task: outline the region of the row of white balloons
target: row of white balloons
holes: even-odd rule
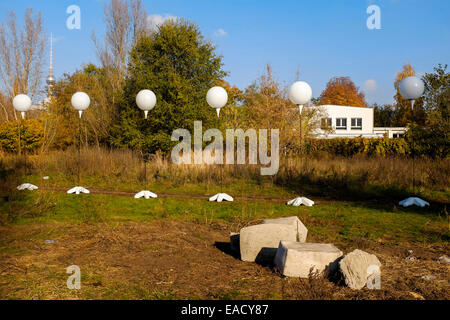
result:
[[[289,88],[289,98],[291,102],[299,106],[299,111],[302,112],[302,106],[308,103],[312,97],[312,90],[309,84],[303,81],[297,81]],[[424,84],[418,77],[412,76],[404,79],[399,86],[400,93],[402,97],[408,100],[414,100],[420,97],[424,91]],[[216,109],[218,117],[220,114],[220,109],[225,106],[228,100],[228,95],[225,89],[216,85],[208,91],[206,97],[207,102],[211,107]],[[156,95],[150,90],[145,89],[139,92],[136,97],[136,104],[145,114],[146,119],[149,112],[155,107],[157,100]],[[90,98],[85,92],[77,92],[72,96],[71,103],[74,108],[79,111],[80,118],[83,111],[89,107],[90,103]],[[16,110],[21,113],[23,118],[26,111],[30,110],[32,103],[31,99],[26,94],[18,94],[13,100],[13,105]]]
[[[312,97],[312,90],[309,84],[303,81],[296,81],[290,88],[288,93],[290,101],[298,106],[301,115],[303,106],[308,103]],[[424,84],[418,77],[407,77],[399,85],[400,94],[406,99],[411,101],[411,107],[414,100],[420,97],[424,91]],[[225,106],[228,100],[228,95],[225,89],[219,86],[215,86],[208,90],[206,97],[207,102],[212,108],[216,109],[217,115],[219,118],[221,109]],[[156,95],[150,90],[146,89],[140,91],[136,97],[136,103],[139,108],[144,111],[146,120],[149,112],[153,109],[157,102]],[[76,92],[71,99],[71,104],[79,113],[80,120],[83,112],[90,106],[90,98],[85,92]],[[25,119],[25,112],[31,108],[32,102],[28,95],[20,94],[13,99],[13,105],[16,110],[22,114],[22,118]],[[304,197],[297,197],[286,204],[296,206],[305,205],[310,206],[314,205],[314,201]],[[218,202],[235,200],[231,196],[225,193],[219,193],[210,198],[210,201],[216,201]],[[145,197],[146,199],[153,198],[157,198],[156,194],[147,190],[143,190],[135,195],[135,198]],[[69,190],[68,193],[88,193],[90,191],[80,186],[78,186]],[[38,188],[31,184],[25,183],[18,187],[19,190],[34,190]],[[409,205],[415,201],[424,201],[418,198],[407,198],[404,202]],[[420,206],[423,204],[418,202]]]

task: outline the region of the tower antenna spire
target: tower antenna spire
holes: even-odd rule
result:
[[[51,42],[50,57],[50,68],[51,72],[53,70],[52,61],[52,31],[51,33],[51,37],[50,42]]]
[[[55,79],[53,73],[53,64],[52,60],[53,56],[53,40],[52,33],[51,31],[50,46],[50,59],[49,74],[46,80],[46,81],[48,85],[48,96],[51,96],[53,92],[52,93],[53,86],[55,83]]]

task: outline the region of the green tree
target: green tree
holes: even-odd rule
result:
[[[139,39],[130,54],[129,74],[124,89],[122,99],[118,104],[118,112],[112,132],[111,141],[112,145],[119,147],[129,147],[133,148],[142,147],[148,152],[169,151],[172,145],[171,134],[175,129],[182,128],[192,131],[195,120],[202,120],[204,129],[219,125],[215,111],[206,104],[206,91],[227,75],[222,69],[222,58],[216,55],[214,45],[204,39],[196,25],[181,19],[169,21],[160,26],[158,30],[152,34]],[[136,106],[135,99],[138,92],[143,89],[151,89],[157,96],[157,106],[149,113],[149,118],[145,120],[143,114]]]
[[[393,124],[395,116],[395,110],[394,106],[390,105],[386,105],[380,106],[376,104],[373,105],[374,111],[374,126],[377,127],[389,127],[393,126]]]
[[[424,109],[426,112],[426,120],[424,126],[414,126],[408,135],[410,142],[414,138],[415,149],[417,154],[424,154],[433,157],[448,157],[450,149],[450,114],[449,110],[450,102],[450,74],[446,71],[447,65],[443,66],[439,64],[438,67],[434,68],[434,73],[426,73],[422,79],[425,85],[424,102]]]

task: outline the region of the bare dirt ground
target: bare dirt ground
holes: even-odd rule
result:
[[[381,290],[363,290],[355,291],[322,278],[300,279],[281,278],[271,267],[243,262],[230,254],[228,244],[230,227],[225,224],[202,224],[169,219],[148,222],[104,223],[100,224],[70,223],[17,225],[0,228],[0,299],[234,299],[450,299],[449,265],[436,260],[441,256],[448,253],[448,248],[440,245],[433,246],[415,245],[410,247],[388,246],[363,240],[348,244],[337,244],[346,254],[356,247],[376,254],[382,263]],[[81,269],[81,290],[69,290],[66,286],[66,267],[77,264]],[[409,249],[413,250],[414,259],[407,259]],[[46,239],[56,240],[55,244],[45,244]]]

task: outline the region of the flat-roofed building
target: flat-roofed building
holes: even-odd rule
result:
[[[403,136],[407,129],[403,127],[391,128],[378,128],[374,127],[374,109],[369,107],[339,106],[341,105],[322,105],[317,107],[320,108],[323,115],[320,127],[317,132],[317,136],[320,138],[345,138],[362,137],[373,138],[384,137],[393,138]]]

